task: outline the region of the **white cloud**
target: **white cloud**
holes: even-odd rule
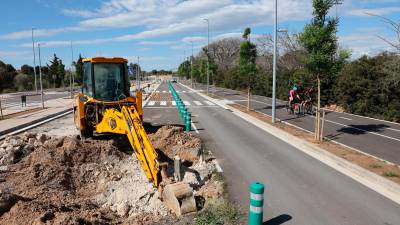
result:
[[[356,9],[350,10],[346,12],[347,15],[364,17],[369,16],[370,16],[370,14],[382,16],[394,13],[396,13],[400,12],[400,7],[388,7],[384,8],[378,8],[360,9]]]
[[[33,53],[29,51],[0,51],[0,58],[10,59],[11,58],[16,58],[21,59],[21,58],[25,59],[33,57]]]
[[[208,18],[210,22],[210,30],[214,33],[228,32],[233,30],[242,29],[247,26],[252,26],[269,25],[273,24],[273,16],[274,6],[273,1],[267,0],[261,0],[233,2],[233,0],[193,0],[176,2],[164,0],[163,1],[149,0],[109,0],[96,9],[92,10],[68,9],[62,11],[64,13],[76,16],[91,17],[81,21],[74,27],[59,28],[42,30],[38,36],[49,36],[66,32],[83,31],[89,31],[93,29],[113,29],[125,27],[138,27],[145,30],[138,33],[109,38],[110,41],[125,41],[157,37],[177,34],[190,33],[206,32],[207,26],[203,19]],[[303,20],[309,17],[311,10],[311,1],[307,0],[281,0],[279,3],[279,22],[298,20]],[[16,32],[0,36],[0,39],[8,39],[29,38],[30,34],[29,31]]]
[[[138,42],[137,44],[142,45],[170,45],[176,43],[176,41],[140,41],[142,42]]]
[[[354,33],[347,35],[339,36],[339,42],[341,46],[352,50],[352,58],[356,58],[360,57],[364,55],[368,55],[372,56],[386,50],[389,51],[395,50],[388,44],[377,36],[383,32],[380,28],[360,28],[356,30],[355,29]]]

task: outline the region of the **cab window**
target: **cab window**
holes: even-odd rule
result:
[[[95,87],[95,98],[99,100],[111,101],[115,101],[123,99],[129,96],[129,91],[126,90],[125,73],[126,73],[124,64],[95,63],[93,66],[94,71]]]
[[[82,91],[85,95],[92,96],[93,96],[93,92],[92,85],[93,84],[92,77],[92,64],[88,62],[85,62],[83,66],[83,82]]]

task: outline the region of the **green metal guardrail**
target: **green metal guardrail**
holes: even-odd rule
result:
[[[168,83],[169,89],[174,100],[176,104],[177,110],[178,108],[179,115],[185,125],[185,131],[187,132],[191,131],[191,114],[192,113],[188,112],[188,109],[183,102],[174,88],[170,81],[168,81]]]

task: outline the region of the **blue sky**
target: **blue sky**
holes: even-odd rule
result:
[[[71,64],[71,53],[70,44],[72,40],[75,59],[80,52],[84,57],[101,56],[121,56],[135,62],[138,55],[142,66],[145,70],[158,69],[175,69],[185,56],[191,53],[191,41],[195,47],[195,54],[206,43],[207,25],[203,19],[208,18],[210,22],[211,40],[217,40],[224,37],[239,37],[243,29],[248,26],[253,29],[253,37],[272,32],[274,5],[274,0],[175,0],[104,0],[4,0],[1,5],[0,46],[0,60],[12,64],[17,68],[24,64],[33,64],[31,28],[35,28],[35,41],[42,43],[42,60],[43,64],[49,61],[54,53],[62,59],[67,66]],[[389,45],[376,36],[379,35],[391,40],[395,40],[395,35],[378,17],[370,16],[366,12],[387,17],[400,22],[400,0],[344,0],[344,4],[331,11],[332,15],[338,14],[341,18],[339,28],[339,39],[341,46],[352,49],[354,58],[364,54],[373,55],[381,51],[391,49]],[[312,7],[311,0],[278,0],[279,27],[286,28],[291,32],[299,32],[311,18]]]

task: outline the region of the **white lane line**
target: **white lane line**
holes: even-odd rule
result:
[[[155,105],[155,101],[149,101],[147,105],[150,106],[151,106]]]
[[[166,90],[161,91],[164,93],[166,93]]]
[[[347,120],[351,121],[352,119],[344,117],[337,117],[345,120]]]
[[[215,104],[209,101],[205,101],[206,104],[211,105],[215,105]]]
[[[193,122],[191,122],[191,124],[194,129],[196,133],[200,133],[199,132],[197,128]]]
[[[188,106],[192,105],[191,104],[189,101],[183,101],[184,104]]]
[[[173,101],[170,103],[174,106],[176,106],[176,102],[174,101]]]
[[[399,129],[389,128],[384,128],[386,129],[398,132],[400,132],[400,130]]]
[[[161,101],[160,104],[162,106],[166,106],[167,104],[167,102],[165,101]]]
[[[334,124],[339,125],[353,129],[361,131],[367,133],[375,135],[386,138],[400,142],[400,139],[396,138],[395,138],[381,134],[380,134],[376,132],[370,131],[352,126],[350,126],[336,122],[330,120],[326,120],[326,121]],[[314,118],[316,117],[314,116],[313,116]]]
[[[183,89],[182,93],[186,93],[185,89],[184,91]]]
[[[199,101],[194,101],[195,104],[199,106],[202,105],[204,105]]]

